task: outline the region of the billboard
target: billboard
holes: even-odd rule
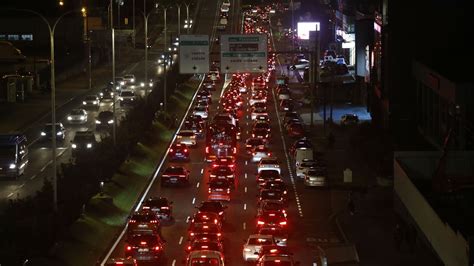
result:
[[[242,72],[263,73],[267,71],[267,35],[263,34],[247,34],[243,35],[221,35],[221,73],[237,73]]]
[[[320,31],[320,23],[318,22],[298,22],[297,27],[297,34],[299,39],[305,40],[309,40],[309,36],[310,36],[309,32],[312,31]]]
[[[205,73],[209,72],[209,35],[180,35],[179,40],[179,58],[180,74],[186,74]]]

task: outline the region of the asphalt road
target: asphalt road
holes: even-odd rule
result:
[[[50,116],[48,115],[31,125],[25,132],[29,141],[29,163],[23,175],[17,178],[3,179],[0,188],[0,210],[4,208],[10,199],[16,199],[34,195],[37,191],[41,189],[45,180],[49,179],[52,175],[52,166],[51,141],[41,139],[40,133],[45,123],[50,123]],[[77,131],[91,130],[95,132],[97,142],[101,140],[101,132],[96,131],[95,119],[101,111],[112,110],[112,101],[106,102],[102,102],[98,108],[85,108],[88,113],[88,118],[87,123],[80,125],[72,125],[67,122],[67,115],[73,108],[82,108],[83,95],[75,98],[57,110],[56,115],[57,121],[63,123],[66,129],[65,141],[57,141],[57,156],[58,170],[60,163],[67,163],[71,158],[71,141],[74,137]],[[149,78],[156,80],[163,75],[163,66],[156,63],[163,46],[163,38],[158,38],[149,51],[149,61],[148,65],[149,71]],[[134,74],[138,83],[144,79],[144,72],[145,68],[144,55],[135,62],[122,71],[117,73],[117,77],[126,74]],[[117,96],[116,109],[117,121],[126,114],[128,107],[122,107]],[[107,84],[102,84],[90,91],[90,94],[97,94]],[[144,89],[138,88],[135,92],[141,96],[145,95]],[[149,31],[157,30],[158,26],[149,26]],[[171,25],[170,31],[175,30],[176,25]],[[178,56],[173,56],[174,64]],[[116,58],[117,62],[122,59]]]
[[[294,140],[288,138],[280,126],[279,117],[276,107],[274,95],[270,94],[268,106],[272,129],[271,151],[282,163],[282,175],[290,190],[290,200],[288,212],[290,235],[288,242],[289,248],[294,251],[296,261],[300,261],[302,265],[312,265],[315,253],[313,243],[318,242],[327,243],[341,241],[335,225],[329,218],[331,214],[331,192],[327,190],[318,190],[306,188],[301,181],[295,179],[292,160],[288,157],[288,149]],[[188,218],[194,214],[198,205],[208,199],[207,184],[209,180],[209,164],[203,160],[205,154],[204,149],[204,139],[200,139],[196,148],[191,150],[191,161],[187,163],[171,163],[166,160],[161,170],[165,169],[170,165],[184,165],[190,172],[190,185],[186,187],[161,187],[160,182],[155,182],[146,196],[161,196],[173,201],[173,221],[162,225],[161,233],[166,242],[164,254],[160,265],[179,265],[187,257],[184,250],[187,240]],[[242,256],[243,243],[249,235],[255,232],[256,219],[257,185],[255,180],[257,171],[256,164],[252,163],[250,156],[246,154],[242,141],[249,137],[252,124],[247,109],[239,122],[242,128],[242,140],[238,145],[236,173],[238,180],[238,185],[231,195],[231,202],[227,204],[226,221],[223,228],[224,234],[224,251],[227,265],[245,265]],[[218,14],[214,8],[219,9],[218,5],[211,10],[211,6],[204,8],[199,15],[201,27],[207,27],[207,34],[210,25],[216,25],[216,20],[212,21],[208,14]],[[209,117],[213,117],[217,112],[217,102],[226,83],[221,82],[213,94]],[[124,257],[124,239],[120,239],[109,257]],[[232,23],[239,19],[239,14],[234,14]],[[218,53],[217,47],[213,47],[211,52]],[[219,57],[211,56],[211,61]],[[225,33],[231,33],[228,28]],[[233,2],[231,9],[235,6]],[[273,80],[271,86],[275,85]]]

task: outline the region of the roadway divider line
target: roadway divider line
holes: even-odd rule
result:
[[[201,172],[202,175],[204,173],[204,169],[202,167]]]
[[[243,230],[246,230],[246,224],[247,223],[243,222]]]
[[[179,240],[179,243],[177,244],[181,245],[183,240],[183,236],[181,236]]]
[[[200,184],[200,182],[197,182],[196,187],[197,188],[199,188]]]
[[[246,172],[244,175],[245,179],[249,178],[248,177],[248,174]],[[246,164],[247,164],[247,163],[246,162]]]
[[[195,100],[200,87],[204,81],[204,77],[203,77],[191,100],[185,113],[182,118],[179,126],[175,132],[173,137],[169,143],[167,148],[162,158],[160,163],[156,169],[149,183],[138,202],[137,207],[136,205],[135,211],[138,211],[141,207],[142,202],[143,202],[151,189],[158,176],[158,174],[163,166],[165,161],[168,156],[169,151],[172,145],[177,137],[177,134],[181,129],[184,123],[185,119],[188,115]],[[105,266],[106,261],[107,261],[125,234],[129,223],[125,223],[125,225],[122,231],[116,239],[109,250],[106,255],[101,262],[100,266]]]
[[[247,187],[244,188],[245,193],[247,193]]]
[[[243,207],[245,211],[247,208],[247,204],[245,203]]]
[[[173,259],[172,264],[172,266],[175,266],[176,264],[176,259]]]
[[[193,206],[194,205],[196,200],[195,196],[192,201]]]
[[[294,178],[292,169],[289,156],[288,157],[288,152],[285,139],[284,139],[282,127],[276,101],[277,103],[275,93],[273,88],[272,90],[273,99],[274,101],[275,111],[277,115],[277,119],[280,131],[280,135],[283,146],[284,151],[288,168],[289,172],[290,179],[295,196],[296,202],[299,204],[299,196],[297,192],[295,180]],[[298,212],[300,217],[303,217],[303,212],[300,204],[299,206],[298,204]]]

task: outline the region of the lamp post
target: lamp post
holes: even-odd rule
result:
[[[52,126],[51,130],[52,142],[52,168],[53,174],[52,178],[53,192],[53,208],[56,212],[58,208],[57,203],[57,165],[56,150],[57,146],[56,139],[56,101],[55,72],[54,36],[56,27],[61,19],[68,14],[75,12],[77,12],[77,10],[68,11],[59,16],[52,25],[42,14],[35,11],[27,9],[11,9],[13,10],[22,11],[34,14],[40,17],[46,24],[48,28],[50,40],[50,61],[51,67],[50,72],[51,94],[51,116]]]
[[[166,56],[168,57],[167,48],[167,8],[169,8],[165,6],[164,9],[164,51]],[[165,63],[164,72],[164,107],[165,113],[167,110],[167,69],[166,65]]]
[[[180,36],[181,24],[181,4],[176,3],[177,8],[178,20],[178,36]]]
[[[189,26],[190,22],[189,13],[189,8],[191,4],[192,3],[185,3],[186,9],[186,18],[188,25],[187,30],[187,34],[189,34],[190,27]]]
[[[115,67],[115,35],[113,19],[113,0],[110,0],[109,7],[110,5],[110,25],[111,33],[112,61],[112,84],[114,93],[113,94],[113,101],[112,105],[114,121],[112,128],[112,132],[113,142],[114,146],[116,146],[116,123],[117,125],[116,116],[116,92]]]
[[[132,44],[135,49],[136,40],[135,39],[136,35],[135,20],[135,0],[133,0],[132,3],[132,29],[133,27]]]
[[[290,4],[291,6],[291,15],[292,13],[291,19],[291,23],[292,27],[291,31],[292,41],[292,50],[296,49],[295,48],[295,44],[294,27],[295,29],[294,24],[294,4],[293,0],[291,0]]]

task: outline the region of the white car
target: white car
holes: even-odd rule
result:
[[[197,144],[196,140],[196,136],[193,130],[181,130],[177,135],[177,142],[180,143],[184,144],[188,146],[194,146]]]
[[[253,110],[251,114],[251,118],[252,120],[256,120],[257,116],[262,115],[268,115],[267,111],[265,109],[261,108],[257,108]]]
[[[278,246],[287,246],[288,235],[285,231],[284,229],[277,227],[264,227],[259,229],[258,234],[268,235],[272,235],[274,238],[274,239]]]
[[[258,146],[252,150],[252,162],[256,162],[254,163],[260,162],[262,158],[266,158],[271,157],[271,153],[268,148],[263,145]]]
[[[260,102],[262,103],[266,103],[267,101],[266,97],[264,97],[260,95],[255,95],[251,97],[249,101],[250,106],[252,106],[256,103]]]
[[[243,257],[244,261],[256,261],[258,258],[258,253],[262,247],[263,246],[276,245],[275,241],[272,235],[268,235],[254,234],[255,235],[250,235],[243,247]]]
[[[83,124],[87,122],[87,117],[88,119],[87,113],[85,109],[74,109],[68,114],[67,119],[68,123],[73,124]]]
[[[257,173],[259,173],[263,170],[274,170],[278,172],[278,174],[281,174],[281,170],[279,162],[277,159],[278,158],[270,157],[268,158],[262,158],[258,164],[257,167]]]
[[[83,106],[88,107],[99,107],[100,102],[99,98],[95,95],[88,95],[84,98],[83,102]]]
[[[121,105],[128,105],[126,104],[133,105],[136,101],[137,99],[134,91],[132,90],[122,90],[120,93],[119,98]]]
[[[292,69],[299,70],[303,70],[307,68],[309,68],[309,61],[306,59],[299,59],[292,67]]]
[[[312,159],[303,159],[302,161],[296,169],[296,176],[302,178],[304,178],[305,175],[308,170],[313,167],[317,166],[317,162]]]
[[[257,266],[276,265],[295,266],[299,266],[301,262],[295,262],[292,257],[291,254],[280,254],[276,253],[278,254],[265,254],[260,258],[259,259],[256,265]]]
[[[326,171],[322,170],[324,171],[314,170],[311,169],[307,171],[304,177],[304,182],[305,186],[309,186],[314,187],[314,186],[323,187],[327,185],[327,180],[326,175],[327,177]]]
[[[208,117],[208,108],[204,106],[200,105],[201,106],[195,106],[192,114],[196,116],[201,116],[202,119],[207,119]]]
[[[123,81],[124,79],[125,83],[135,83],[136,80],[134,75],[132,74],[127,74],[123,76]]]
[[[222,11],[220,12],[225,12],[223,13],[229,12],[230,8],[229,9],[229,5],[223,5],[225,4],[222,5],[220,10]]]

